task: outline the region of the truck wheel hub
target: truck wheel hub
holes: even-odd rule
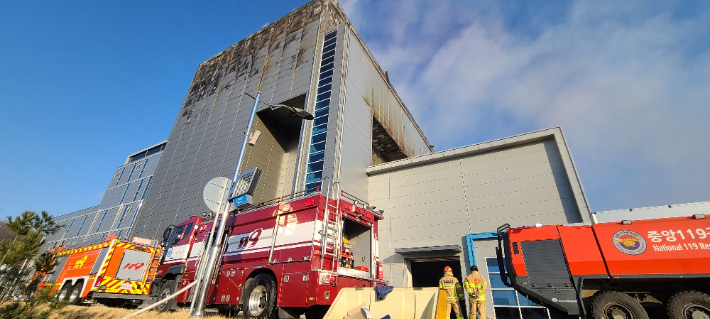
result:
[[[171,295],[171,289],[169,288],[165,288],[160,292],[159,299],[160,300],[164,299],[170,295]],[[165,302],[158,306],[157,305],[157,309],[160,311],[162,311],[167,308],[167,302]]]
[[[248,311],[251,316],[258,316],[264,311],[268,297],[265,287],[261,285],[255,287],[249,296],[248,305]]]
[[[77,286],[77,288],[73,290],[69,297],[69,301],[72,302],[78,298],[79,293],[79,289]]]
[[[624,307],[620,305],[612,305],[607,308],[606,314],[607,312],[607,318],[612,319],[632,319],[633,317],[629,310]]]
[[[710,310],[705,307],[698,305],[689,305],[685,307],[684,312],[685,316],[684,317],[688,319],[710,319]]]

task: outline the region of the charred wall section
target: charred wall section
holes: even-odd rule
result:
[[[165,227],[207,210],[202,198],[202,190],[207,181],[218,176],[231,177],[240,152],[241,144],[254,100],[245,93],[253,95],[261,88],[261,100],[271,103],[280,103],[302,95],[309,95],[315,57],[315,47],[322,34],[322,27],[340,23],[342,17],[326,15],[332,5],[332,0],[314,0],[288,14],[199,65],[184,102],[181,106],[160,163],[158,167],[133,231],[133,235],[155,239]],[[283,147],[276,140],[275,133],[259,118],[253,127],[264,132],[258,144],[247,151],[245,161],[241,171],[257,166],[266,170],[262,178],[265,182],[255,195],[256,198],[276,197],[291,191],[292,176],[294,171],[297,153],[292,146]]]
[[[432,149],[424,135],[388,80],[386,74],[377,63],[354,28],[348,27],[347,69],[345,76],[345,103],[343,111],[342,142],[340,165],[340,180],[345,190],[362,199],[368,199],[368,178],[364,168],[374,164],[431,153]]]

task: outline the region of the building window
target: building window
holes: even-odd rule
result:
[[[68,226],[66,231],[63,237],[66,237],[67,233],[68,234],[76,219],[75,217],[73,220],[72,218],[70,225]]]
[[[498,319],[550,319],[549,311],[544,307],[530,300],[510,287],[505,286],[501,279],[499,266],[496,258],[486,258],[488,274],[489,285],[491,292],[495,316]]]
[[[108,210],[105,210],[103,214],[101,219],[95,231],[98,231],[100,228],[107,214]]]
[[[140,173],[138,177],[136,178],[140,178],[142,177],[146,166],[147,166],[148,160],[147,158],[142,164],[142,166],[139,162],[138,167],[139,170],[140,168]]]
[[[124,219],[124,217],[132,211],[133,207],[129,206],[127,206],[123,211],[123,212],[120,217],[116,227],[116,229],[121,228],[121,225]]]
[[[133,162],[150,156],[159,152],[163,151],[167,143],[163,143],[163,144],[153,147],[147,150],[133,155],[129,157],[129,162]]]
[[[312,136],[310,144],[306,176],[306,191],[312,191],[319,190],[322,186],[322,179],[326,134],[328,122],[332,78],[334,63],[334,57],[337,38],[337,32],[334,31],[325,35],[319,72],[318,88],[316,93],[315,116],[313,123]]]
[[[131,201],[136,201],[137,198],[140,192],[142,185],[145,180],[141,180],[135,194],[134,195],[133,200]]]
[[[138,207],[134,213],[132,218],[131,221],[130,225],[127,226],[129,227],[127,228],[132,229],[133,226],[138,212],[140,207]]]
[[[130,187],[130,183],[126,185],[126,189],[125,189],[120,201],[118,204],[120,205],[123,204],[125,197],[127,192]]]
[[[148,178],[148,182],[147,182],[145,187],[144,188],[143,195],[142,193],[141,200],[145,197],[145,196],[149,186],[152,179],[152,176]]]
[[[79,229],[76,234],[76,236],[79,236],[80,233],[83,228],[88,217],[88,215],[86,215]]]
[[[115,176],[117,176],[116,183],[115,182],[114,186],[117,186],[120,181],[122,176],[125,169],[125,165],[124,167],[120,168],[120,173],[118,170]]]

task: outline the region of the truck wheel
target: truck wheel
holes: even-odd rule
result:
[[[710,295],[696,291],[684,291],[676,294],[670,298],[667,307],[667,312],[670,319],[710,319]]]
[[[57,294],[55,298],[59,301],[65,301],[71,293],[72,289],[72,285],[70,283],[66,283]]]
[[[168,280],[161,285],[158,291],[158,300],[161,300],[173,294],[175,289],[175,280]],[[172,309],[175,302],[175,298],[167,301],[157,306],[156,309],[160,312],[167,312]]]
[[[68,295],[66,300],[72,305],[77,305],[80,303],[81,299],[81,295],[83,287],[83,282],[79,281],[72,287],[71,291]]]
[[[594,319],[649,319],[648,314],[639,302],[625,293],[614,291],[606,291],[597,295],[593,300],[591,306],[591,312]]]
[[[275,282],[272,277],[266,274],[259,274],[250,281],[248,286],[245,289],[244,298],[242,301],[242,307],[245,317],[250,318],[256,318],[260,319],[265,318],[274,318],[276,315],[276,307],[277,289]]]

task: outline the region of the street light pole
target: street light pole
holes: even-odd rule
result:
[[[194,300],[196,306],[190,315],[193,317],[200,317],[204,316],[204,311],[206,303],[206,296],[210,285],[210,281],[216,264],[216,260],[221,250],[226,223],[229,213],[229,196],[227,196],[220,206],[221,214],[220,224],[207,262],[207,266],[201,279],[202,283],[198,292]],[[232,184],[227,194],[231,194],[236,184],[239,171],[244,159],[246,148],[260,98],[260,90],[256,95],[255,99],[245,133],[238,160],[235,169]],[[215,223],[218,221],[215,218]]]
[[[250,134],[258,107],[258,103],[263,103],[273,109],[284,108],[290,111],[294,117],[300,118],[302,120],[314,120],[313,115],[306,111],[296,109],[287,105],[279,104],[272,104],[260,101],[260,91],[258,91],[255,97],[245,92],[245,94],[255,99],[244,135],[239,157],[237,162],[235,168],[232,184],[226,196],[220,206],[219,222],[220,222],[217,234],[214,238],[214,242],[211,247],[204,272],[200,279],[201,283],[197,285],[195,298],[193,302],[195,306],[190,315],[192,317],[203,317],[206,304],[207,291],[208,291],[220,251],[221,251],[225,229],[230,207],[229,198],[234,190],[239,174],[239,170],[243,162]],[[218,221],[216,217],[215,223]]]

